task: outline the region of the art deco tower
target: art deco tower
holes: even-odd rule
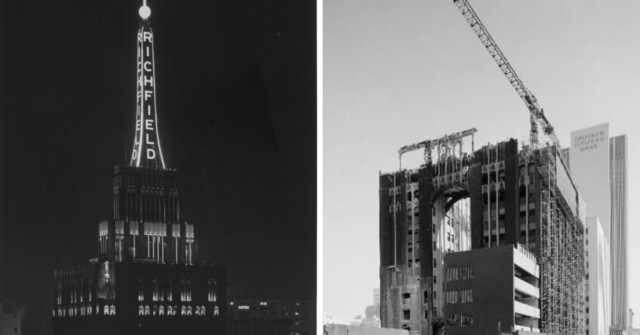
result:
[[[166,167],[160,143],[155,90],[156,86],[153,49],[154,37],[149,23],[150,9],[145,4],[140,10],[141,21],[137,37],[137,82],[136,135],[129,165],[115,167],[113,183],[113,217],[98,224],[98,257],[84,263],[56,271],[54,276],[56,285],[53,313],[53,330],[55,334],[226,334],[226,275],[224,266],[198,263],[195,227],[184,220],[181,181],[177,171]]]
[[[156,103],[153,33],[148,20],[148,12],[143,8],[141,12],[142,19],[137,36],[137,105],[136,110],[135,137],[130,164],[126,166],[116,166],[113,184],[113,221],[100,222],[100,255],[120,261],[127,257],[150,260],[166,264],[193,264],[197,254],[194,226],[184,221],[181,211],[182,203],[182,193],[180,179],[177,171],[166,167],[160,142],[158,118]]]

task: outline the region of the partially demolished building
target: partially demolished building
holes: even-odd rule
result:
[[[551,334],[582,334],[585,328],[584,311],[584,244],[585,204],[571,179],[556,147],[549,144],[534,151],[526,146],[520,147],[515,139],[474,149],[474,128],[465,131],[404,147],[399,150],[401,163],[403,153],[423,148],[425,163],[417,169],[405,169],[380,175],[379,197],[380,209],[380,274],[382,327],[402,328],[422,334],[458,333],[474,324],[474,311],[460,315],[447,314],[445,307],[448,302],[474,301],[476,308],[487,308],[473,296],[480,290],[500,292],[495,285],[453,291],[445,289],[446,267],[445,254],[510,245],[531,254],[539,267],[539,277],[528,283],[539,290],[539,299],[525,299],[533,315],[538,310],[537,328],[532,326],[531,316],[512,313],[512,318],[501,321],[497,326],[502,332],[517,329],[521,318],[527,317],[526,326]],[[464,154],[462,146],[471,138],[471,151]],[[473,264],[466,272],[481,264]],[[532,292],[530,288],[519,293]]]

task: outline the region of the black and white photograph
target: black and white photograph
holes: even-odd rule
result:
[[[634,0],[584,1],[431,0],[207,1],[130,0],[53,2],[8,0],[0,2],[0,334],[50,335],[105,334],[329,335],[640,335],[640,264],[633,256],[640,254],[640,211],[634,206],[639,200],[640,139],[637,129],[640,106],[640,2]]]
[[[316,3],[301,1],[238,1],[94,0],[90,1],[2,1],[0,31],[0,237],[0,334],[316,334],[317,294],[317,52]]]
[[[639,334],[640,325],[633,313],[640,309],[638,245],[634,240],[640,237],[637,168],[640,151],[636,115],[640,109],[640,31],[637,24],[640,8],[638,1],[554,1],[454,0],[438,1],[326,0],[323,13],[323,325],[328,335],[554,334],[597,335]]]

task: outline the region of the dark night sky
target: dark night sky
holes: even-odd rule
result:
[[[155,43],[158,119],[163,151],[168,167],[177,168],[183,179],[186,220],[199,226],[200,259],[229,266],[228,281],[234,285],[259,285],[306,293],[306,298],[315,298],[316,272],[316,3],[298,0],[276,1],[249,0],[191,1],[148,0]],[[131,155],[135,117],[136,85],[136,38],[141,0],[77,1],[15,1],[1,1],[0,58],[0,299],[16,297],[28,303],[46,305],[53,302],[53,270],[96,257],[98,221],[111,218],[111,187],[113,168]]]

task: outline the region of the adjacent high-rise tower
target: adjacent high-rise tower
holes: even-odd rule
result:
[[[53,329],[55,334],[113,334],[117,333],[156,334],[226,334],[226,276],[225,267],[197,262],[196,226],[187,222],[184,217],[181,179],[177,171],[166,167],[160,143],[155,89],[156,85],[153,48],[154,36],[149,23],[150,9],[145,4],[140,10],[141,22],[137,37],[137,101],[134,145],[129,166],[115,166],[113,182],[113,218],[98,223],[98,257],[82,264],[55,271],[56,290],[53,311]]]
[[[612,301],[612,335],[622,335],[629,325],[629,320],[627,320],[628,302],[628,269],[627,242],[628,226],[627,219],[628,215],[627,202],[627,141],[626,134],[610,138],[610,171],[611,201],[611,239]]]
[[[627,327],[628,296],[627,221],[627,144],[626,134],[609,138],[609,124],[602,124],[571,132],[571,148],[564,153],[570,163],[570,170],[578,187],[589,205],[587,209],[588,215],[598,217],[601,222],[606,241],[610,248],[607,252],[608,256],[607,260],[610,271],[607,275],[607,280],[610,284],[607,296],[610,297],[610,320],[611,326],[610,335],[620,335]]]

